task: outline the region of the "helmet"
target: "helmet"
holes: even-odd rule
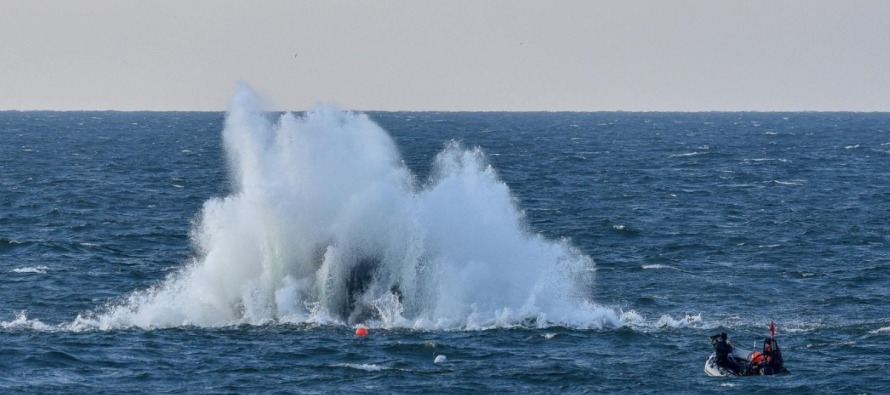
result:
[[[721,332],[720,334],[720,338],[723,340],[726,340],[727,338],[727,334],[725,332]]]

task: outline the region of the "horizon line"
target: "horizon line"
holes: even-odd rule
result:
[[[518,110],[456,110],[452,109],[440,110],[431,109],[417,110],[391,110],[369,109],[338,108],[343,111],[370,113],[456,113],[890,113],[890,110],[809,110],[805,109],[793,110],[668,110],[557,110],[550,109]],[[217,110],[191,109],[68,109],[0,109],[0,113],[7,112],[108,112],[134,113],[139,112],[164,113],[227,113],[228,109]],[[280,112],[303,112],[311,110],[314,106],[309,108],[297,110],[286,110],[278,109],[264,110],[271,113]]]

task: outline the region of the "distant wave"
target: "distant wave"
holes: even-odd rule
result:
[[[650,264],[648,265],[642,265],[641,268],[646,270],[657,269],[665,269],[680,270],[672,266],[659,264]]]
[[[46,266],[38,266],[36,267],[25,267],[12,269],[10,272],[17,273],[26,273],[45,274],[49,268]]]
[[[772,182],[776,184],[783,185],[795,185],[795,186],[804,184],[807,181],[803,180],[789,180],[785,181],[779,180],[773,180]]]
[[[890,326],[886,326],[888,327],[881,327],[881,328],[868,332],[871,334],[879,334],[883,333],[890,332]]]
[[[684,314],[682,317],[676,318],[670,315],[663,315],[653,322],[646,319],[632,310],[623,314],[622,318],[627,327],[643,332],[651,332],[663,329],[671,329],[693,327],[697,328],[710,329],[719,325],[716,323],[709,323],[705,322],[700,314]]]
[[[676,328],[687,327],[702,323],[702,318],[700,314],[696,315],[690,315],[688,314],[678,320],[668,315],[663,316],[654,324],[658,327]]]
[[[791,162],[787,159],[779,158],[746,158],[741,161],[745,164],[757,163],[766,162],[771,162],[775,161],[777,162],[786,163]]]
[[[27,246],[27,245],[31,244],[30,242],[15,240],[14,239],[0,238],[0,250],[9,249],[13,249]]]
[[[639,234],[638,230],[626,225],[622,224],[612,224],[612,230],[616,233],[628,236],[635,236]]]
[[[375,372],[384,370],[385,368],[379,365],[375,364],[364,364],[344,363],[340,363],[332,365],[332,366],[352,369],[359,370]]]
[[[703,155],[709,154],[709,152],[688,152],[690,153],[674,154],[670,155],[669,158],[687,157]]]

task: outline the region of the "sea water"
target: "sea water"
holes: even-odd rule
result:
[[[542,392],[635,393],[750,391],[833,393],[890,392],[890,289],[890,113],[525,113],[353,112],[325,105],[293,113],[268,113],[253,92],[241,90],[226,113],[82,112],[2,112],[0,116],[0,390],[4,393],[163,392],[214,393]],[[710,350],[708,336],[725,330],[736,344],[749,349],[767,334],[770,321],[777,323],[789,376],[710,379],[702,370]],[[369,336],[354,336],[357,326],[369,327]]]

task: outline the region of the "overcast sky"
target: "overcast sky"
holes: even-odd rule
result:
[[[681,110],[821,110],[890,111],[890,0],[703,1],[494,1],[490,0],[394,1],[188,1],[68,1],[0,0],[0,109],[224,110],[238,80],[246,81],[270,99],[276,110],[301,110],[323,101],[359,110]]]

